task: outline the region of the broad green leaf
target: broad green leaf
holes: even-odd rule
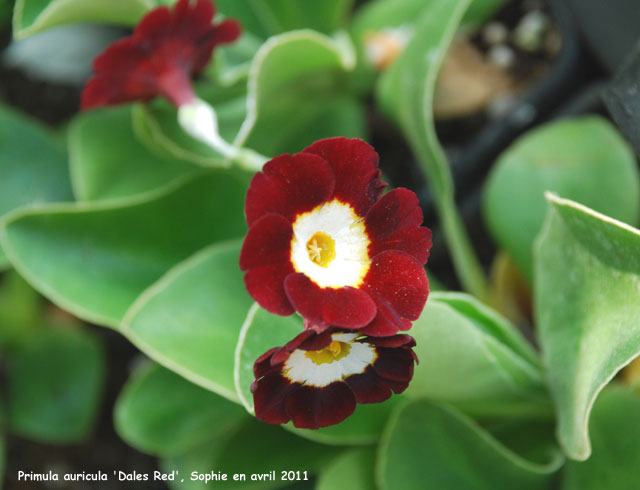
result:
[[[526,340],[516,327],[505,318],[472,296],[463,293],[449,292],[443,292],[436,295],[437,300],[447,304],[466,317],[475,321],[476,325],[482,330],[513,350],[515,352],[535,366],[540,367],[541,363],[539,356],[534,349],[530,342]]]
[[[153,152],[140,142],[133,132],[131,106],[85,112],[74,118],[69,131],[69,156],[74,192],[78,200],[97,200],[132,196],[164,186],[183,176],[194,173],[198,168],[181,160]]]
[[[47,131],[38,124],[7,108],[0,106],[0,217],[21,206],[53,201],[69,201],[73,199],[70,184],[65,152],[56,140],[55,136]],[[2,247],[0,247],[0,270],[8,267],[8,262]]]
[[[316,490],[334,490],[340,488],[347,488],[350,490],[371,490],[376,488],[374,477],[374,473],[376,453],[374,448],[360,448],[349,451],[338,457],[327,466],[319,476]]]
[[[640,289],[640,231],[574,202],[548,194],[549,210],[545,224],[534,249],[535,275],[535,313],[548,381],[558,414],[557,434],[561,445],[569,457],[580,460],[588,458],[591,451],[587,429],[589,414],[597,395],[619,370],[640,353],[640,304],[638,300]]]
[[[302,30],[282,34],[271,38],[263,44],[253,60],[248,85],[247,116],[234,142],[238,146],[246,146],[269,156],[284,152],[297,152],[318,139],[334,136],[363,136],[365,126],[361,104],[346,94],[344,87],[347,72],[354,67],[353,48],[345,35],[334,39],[310,30]]]
[[[438,71],[470,0],[453,1],[449,0],[431,0],[421,14],[414,27],[415,32],[404,52],[379,79],[376,94],[377,101],[383,110],[399,125],[408,141],[430,185],[446,240],[449,246],[456,271],[464,288],[480,298],[486,297],[488,293],[486,281],[481,267],[474,255],[462,221],[456,210],[453,181],[449,164],[437,137],[433,120],[433,97]]]
[[[176,266],[144,292],[132,306],[123,320],[121,331],[138,347],[156,361],[192,381],[233,401],[239,401],[234,382],[234,354],[241,327],[251,305],[251,300],[246,291],[238,263],[240,242],[235,241],[212,245]]]
[[[172,488],[183,490],[205,490],[209,488],[258,489],[280,488],[290,485],[292,481],[282,480],[282,471],[299,472],[302,480],[305,476],[309,479],[323,468],[337,454],[335,449],[305,440],[283,430],[279,427],[261,423],[254,420],[248,420],[245,424],[225,437],[219,437],[212,442],[178,457],[160,460],[160,466],[165,471],[178,470],[183,482],[169,482]],[[211,474],[212,471],[227,475],[227,481],[212,481],[207,484],[202,480],[198,480],[198,475]],[[245,474],[246,481],[233,481],[234,474]],[[193,471],[196,472],[196,480],[191,480]],[[263,480],[256,480],[259,474]]]
[[[0,230],[0,238],[14,266],[37,290],[77,316],[92,322],[113,327],[118,326],[125,312],[141,292],[154,282],[171,267],[210,243],[242,236],[245,232],[243,214],[244,186],[230,174],[222,171],[210,171],[196,179],[192,178],[176,186],[158,192],[145,194],[144,198],[110,203],[51,205],[12,214]]]
[[[417,345],[414,350],[420,361],[414,372],[414,377],[404,396],[413,398],[420,397],[451,403],[471,414],[484,417],[528,415],[544,416],[549,414],[550,408],[539,363],[532,362],[528,349],[515,331],[506,333],[508,328],[505,320],[496,321],[497,314],[479,314],[480,310],[476,301],[460,294],[432,293],[422,314],[408,333],[416,339]]]
[[[376,480],[382,490],[401,488],[405,490],[432,488],[442,490],[475,489],[473,490],[548,489],[554,472],[559,468],[563,460],[559,451],[549,453],[545,464],[534,463],[523,458],[501,444],[484,429],[462,414],[452,409],[438,406],[423,400],[416,400],[399,408],[389,422],[379,448]]]
[[[550,123],[524,135],[500,156],[490,175],[484,197],[484,215],[493,235],[501,247],[505,249],[528,279],[532,280],[533,268],[532,247],[536,236],[542,227],[547,207],[544,191],[553,191],[566,198],[574,200],[616,219],[632,224],[637,224],[640,211],[640,177],[633,151],[609,122],[599,116],[585,116],[579,118]]]
[[[117,399],[114,410],[115,427],[119,435],[130,445],[143,452],[166,457],[182,454],[216,438],[238,424],[245,415],[242,408],[190,382],[170,371],[155,364],[149,364],[140,369],[130,378]]]
[[[90,22],[112,24],[120,24],[132,26],[142,17],[147,10],[155,6],[156,2],[152,0],[16,0],[13,19],[13,32],[16,39],[23,38],[61,24],[77,22]]]
[[[593,453],[587,461],[581,462],[569,461],[563,473],[562,490],[599,490],[605,488],[611,490],[634,490],[638,487],[637,470],[640,465],[640,452],[637,445],[640,440],[640,397],[637,392],[626,388],[613,386],[603,391],[594,406],[590,422],[590,430],[593,447]]]
[[[74,328],[51,328],[18,349],[9,358],[8,381],[8,421],[11,431],[24,437],[51,443],[71,443],[81,441],[90,431],[98,411],[105,373],[105,359],[101,344],[89,331]]]
[[[281,317],[269,313],[254,304],[243,326],[236,350],[235,365],[235,379],[238,396],[249,412],[253,413],[253,401],[250,386],[254,379],[253,364],[257,358],[271,348],[284,345],[303,331],[302,323],[299,317]],[[315,430],[296,429],[290,423],[283,427],[302,437],[318,442],[337,445],[364,444],[371,444],[376,442],[393,407],[400,399],[397,395],[390,400],[382,404],[358,405],[354,414],[339,424]]]
[[[181,160],[208,167],[227,167],[229,163],[226,158],[204,143],[187,134],[179,124],[176,109],[166,101],[158,99],[150,103],[144,104],[136,104],[133,110],[133,123],[136,134],[151,152],[161,152]],[[230,141],[234,138],[243,122],[246,114],[246,99],[245,88],[239,84],[228,87],[220,87],[212,83],[206,84],[202,83],[197,85],[198,95],[215,109],[220,133],[224,140]]]

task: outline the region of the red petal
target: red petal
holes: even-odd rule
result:
[[[292,420],[295,427],[314,429],[336,424],[342,421],[354,412],[356,404],[355,395],[349,387],[342,382],[335,382],[323,388],[317,388],[309,386],[303,386],[288,396],[285,406],[288,417]]]
[[[330,288],[321,288],[314,283],[305,275],[301,273],[296,273],[285,277],[285,290],[288,298],[295,309],[302,316],[318,326],[327,328],[331,325],[351,329],[361,328],[369,323],[376,316],[376,305],[369,295],[361,290],[349,287],[336,289]]]
[[[290,384],[280,373],[273,373],[253,382],[251,389],[253,393],[255,415],[260,420],[272,424],[280,424],[288,422],[290,418],[286,410],[286,401],[289,396],[299,390],[299,385]]]
[[[398,347],[413,348],[416,344],[414,338],[408,335],[404,334],[400,334],[389,337],[368,337],[359,341],[367,344],[368,343],[377,347],[400,348]]]
[[[372,258],[371,266],[362,287],[375,301],[378,313],[372,323],[361,331],[364,335],[379,336],[390,336],[401,330],[409,329],[412,321],[419,317],[425,305],[429,290],[427,278],[424,268],[412,257],[402,252],[396,251],[386,251]]]
[[[391,397],[391,389],[385,382],[380,379],[370,365],[364,373],[353,375],[345,378],[345,381],[353,391],[356,397],[357,403],[376,403],[384,401]]]
[[[244,241],[240,255],[240,268],[247,271],[244,278],[247,289],[252,298],[258,302],[263,308],[272,313],[282,315],[291,315],[294,311],[285,293],[284,286],[284,280],[287,275],[295,272],[289,258],[290,244],[293,234],[290,224],[281,216],[276,214],[266,214],[250,228]]]
[[[270,371],[272,367],[271,362],[271,358],[276,354],[283,349],[280,347],[274,347],[269,350],[263,354],[255,361],[253,371],[254,369],[254,375],[257,380],[264,376]]]
[[[327,162],[317,156],[301,154],[291,155],[285,154],[275,158],[265,164],[262,172],[256,174],[251,181],[247,194],[245,205],[245,214],[249,227],[259,218],[265,214],[271,212],[283,215],[289,222],[293,222],[297,214],[309,211],[332,196],[334,185],[333,171]]]
[[[373,368],[378,375],[382,377],[396,382],[407,383],[412,379],[414,367],[414,359],[410,350],[399,348],[377,348],[378,357],[373,364]]]
[[[426,263],[432,243],[430,230],[421,226],[423,217],[417,196],[411,191],[399,187],[387,193],[376,202],[368,213],[365,219],[366,229],[371,241],[368,254],[372,257],[385,250],[399,250],[413,256],[422,264]]]
[[[370,145],[359,139],[348,139],[343,137],[322,139],[307,148],[302,152],[318,155],[328,162],[333,169],[335,177],[335,188],[334,197],[344,202],[351,204],[358,216],[364,216],[378,198],[385,185],[379,180],[378,155]]]

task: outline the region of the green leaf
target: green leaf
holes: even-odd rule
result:
[[[534,248],[535,278],[535,311],[548,381],[558,414],[558,437],[561,445],[569,457],[580,460],[589,458],[590,450],[587,426],[590,411],[597,395],[616,373],[640,353],[640,303],[638,299],[640,288],[640,231],[574,202],[547,194],[550,204],[546,222]]]
[[[52,329],[46,331],[14,352],[9,361],[8,380],[8,416],[10,429],[21,436],[49,443],[72,443],[81,441],[91,429],[99,407],[105,373],[105,361],[102,346],[94,336],[85,330],[75,329]]]
[[[546,416],[551,412],[539,362],[535,358],[513,327],[486,308],[480,308],[477,302],[468,296],[455,293],[432,293],[422,314],[408,333],[416,339],[417,345],[414,349],[420,362],[415,368],[414,377],[405,393],[405,397],[425,397],[433,400],[449,402],[469,413],[478,416],[520,416],[525,415]]]
[[[453,181],[449,164],[437,137],[433,120],[433,97],[438,71],[470,0],[453,1],[449,0],[431,0],[415,24],[415,32],[404,52],[379,79],[376,94],[379,105],[399,125],[408,141],[429,183],[447,242],[449,246],[456,271],[464,288],[481,299],[487,297],[488,290],[483,271],[473,252],[462,221],[456,210]]]
[[[350,490],[371,490],[376,488],[374,477],[374,473],[376,453],[374,448],[361,448],[349,451],[338,457],[327,466],[319,476],[316,490],[334,490],[340,488],[347,488]]]
[[[260,423],[254,420],[248,420],[245,424],[225,437],[219,437],[210,443],[178,457],[161,460],[160,465],[165,472],[177,470],[185,482],[169,482],[172,488],[183,490],[206,490],[212,486],[216,488],[251,489],[267,489],[285,487],[293,482],[281,480],[282,471],[300,472],[301,480],[305,477],[303,472],[307,471],[307,478],[321,470],[336,454],[335,450],[297,437],[276,426]],[[212,471],[228,475],[228,481],[214,481],[207,483],[201,480],[191,480],[192,472],[209,475]],[[251,480],[252,474],[269,476],[274,475],[275,479]],[[246,481],[233,481],[234,474],[246,474]]]
[[[493,235],[502,248],[508,252],[520,269],[531,281],[533,270],[532,247],[536,236],[542,227],[547,207],[544,197],[544,191],[553,191],[566,198],[574,200],[616,219],[632,224],[637,223],[640,210],[640,179],[633,151],[609,122],[599,116],[586,116],[552,123],[525,134],[500,156],[490,175],[484,197],[484,215]]]
[[[73,199],[71,191],[65,151],[58,143],[55,136],[33,121],[0,105],[0,179],[0,217],[21,206],[53,201],[69,201]],[[0,271],[9,265],[2,247],[0,247]]]
[[[539,464],[526,460],[497,441],[485,430],[470,419],[455,410],[437,406],[423,400],[416,400],[399,408],[389,422],[379,448],[377,472],[377,482],[382,490],[401,488],[405,490],[436,488],[440,490],[471,488],[475,490],[528,489],[549,489],[553,473],[559,468],[563,460],[559,451],[548,454],[546,464]]]
[[[156,361],[192,381],[233,401],[239,401],[234,382],[234,354],[241,327],[251,305],[251,300],[246,291],[238,263],[240,242],[234,241],[211,246],[176,266],[142,294],[127,313],[122,323],[122,333],[144,352]]]
[[[130,378],[117,399],[114,410],[115,427],[119,435],[130,445],[143,452],[166,457],[180,455],[224,434],[246,417],[244,411],[236,405],[210,392],[199,387],[170,371],[155,364],[149,364],[140,369]]]
[[[603,391],[594,406],[590,422],[590,429],[593,446],[593,453],[587,461],[581,462],[569,461],[563,473],[562,490],[599,490],[605,488],[612,490],[632,490],[638,487],[637,470],[640,464],[640,453],[637,448],[640,437],[640,397],[638,393],[627,388],[613,386]]]
[[[118,326],[125,312],[141,292],[154,282],[171,267],[211,243],[245,235],[246,228],[243,217],[244,186],[226,171],[211,171],[195,179],[190,179],[173,188],[146,194],[143,198],[111,203],[52,205],[15,213],[0,227],[0,238],[14,266],[36,289],[67,310],[88,321],[113,327]]]
[[[92,22],[110,24],[122,24],[132,26],[142,17],[147,10],[155,6],[156,2],[152,0],[16,0],[13,19],[13,32],[16,39],[23,38],[61,24],[77,22]]]
[[[254,414],[253,401],[250,386],[254,379],[253,366],[256,359],[272,347],[283,346],[303,331],[301,319],[297,316],[283,317],[271,314],[254,304],[250,311],[242,328],[235,355],[235,379],[238,396],[248,411]],[[297,429],[290,424],[283,426],[287,429],[304,438],[322,443],[338,445],[363,444],[371,444],[376,442],[393,407],[400,399],[395,395],[391,400],[380,404],[358,405],[354,414],[340,424],[315,430]]]
[[[283,34],[273,37],[263,44],[255,57],[251,68],[248,86],[247,116],[234,142],[238,146],[246,146],[266,155],[273,155],[285,152],[297,152],[318,139],[340,135],[344,136],[361,137],[366,133],[362,105],[345,92],[346,73],[354,67],[353,48],[345,36],[334,39],[310,30],[303,30]]]
[[[181,160],[152,152],[136,138],[132,125],[131,106],[127,106],[85,112],[74,118],[69,131],[69,149],[70,165],[75,196],[79,200],[95,200],[128,197],[165,186],[188,174],[193,174],[198,168]]]

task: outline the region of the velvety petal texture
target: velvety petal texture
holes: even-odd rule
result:
[[[256,417],[262,421],[273,424],[287,423],[290,419],[296,427],[314,429],[339,423],[353,413],[357,403],[377,403],[388,399],[392,393],[400,393],[406,389],[413,375],[414,363],[418,361],[412,349],[416,342],[408,335],[398,335],[382,339],[373,339],[331,327],[320,334],[307,330],[299,335],[285,346],[269,350],[257,360],[254,366],[255,379],[252,385]]]
[[[176,106],[191,102],[195,98],[191,84],[192,75],[200,73],[210,60],[215,46],[236,40],[241,32],[239,24],[232,20],[225,20],[217,25],[212,24],[216,9],[210,0],[179,0],[173,8],[162,6],[148,12],[136,27],[133,34],[112,44],[94,62],[93,67],[95,74],[88,82],[82,94],[82,109],[88,109],[106,105],[112,105],[139,100],[146,101],[158,96],[164,96]]]
[[[422,214],[417,197],[408,189],[394,189],[381,197],[385,184],[380,179],[377,153],[363,140],[338,137],[318,141],[299,154],[274,157],[252,180],[247,193],[245,209],[249,232],[243,246],[240,263],[250,295],[269,312],[286,315],[296,311],[304,318],[307,325],[318,333],[331,326],[362,331],[368,335],[389,336],[408,329],[423,309],[429,290],[424,268],[431,246],[431,232],[422,225]],[[268,218],[272,231],[267,230],[266,217],[276,215],[281,219]]]

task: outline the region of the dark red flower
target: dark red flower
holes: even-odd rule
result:
[[[82,95],[82,109],[88,109],[105,105],[112,105],[139,100],[144,101],[163,95],[177,107],[193,100],[195,96],[191,84],[191,76],[201,72],[209,61],[216,45],[234,41],[240,34],[240,26],[236,21],[226,20],[216,25],[211,24],[216,10],[210,0],[179,0],[172,9],[164,6],[152,10],[145,15],[135,28],[133,35],[115,42],[96,58],[93,65],[94,75],[86,85]]]
[[[240,268],[246,272],[244,279],[250,295],[265,309],[278,315],[290,315],[296,310],[318,333],[330,325],[359,330],[365,335],[388,336],[409,328],[422,311],[430,289],[424,269],[431,245],[431,232],[422,225],[422,215],[416,195],[407,189],[395,189],[380,197],[385,185],[379,178],[378,157],[372,147],[360,139],[332,138],[317,142],[299,154],[279,156],[271,160],[252,180],[246,197],[245,212],[249,228],[240,256]]]
[[[397,335],[389,337],[362,337],[357,333],[347,332],[332,328],[320,334],[308,329],[283,347],[273,348],[261,356],[254,364],[255,380],[251,387],[254,398],[255,415],[259,420],[273,424],[282,424],[291,420],[296,427],[314,429],[339,423],[352,414],[357,403],[377,403],[388,399],[394,391],[397,395],[406,389],[413,375],[414,363],[418,360],[412,349],[415,345],[414,339],[407,335]]]

